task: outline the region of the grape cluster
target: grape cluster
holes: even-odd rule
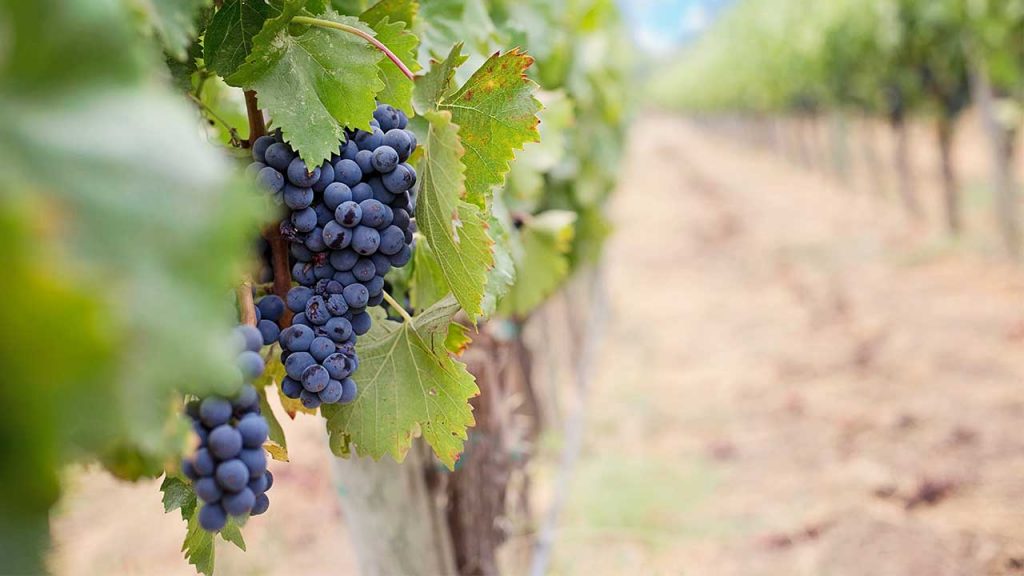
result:
[[[351,376],[359,368],[354,341],[370,329],[371,319],[366,309],[382,303],[386,273],[393,267],[402,267],[411,259],[415,228],[414,222],[416,171],[406,162],[417,146],[415,134],[406,128],[408,120],[404,113],[386,104],[376,108],[370,131],[347,131],[345,141],[328,161],[310,170],[278,133],[256,139],[252,149],[255,162],[248,167],[251,175],[289,209],[281,224],[282,235],[291,241],[292,277],[297,283],[284,299],[287,307],[295,313],[291,326],[282,331],[279,338],[287,376],[281,383],[282,392],[311,409],[326,403],[348,403],[356,397],[357,387]]]
[[[257,305],[258,328],[244,324],[236,329],[240,352],[237,363],[245,383],[238,395],[231,399],[215,396],[189,402],[186,411],[200,440],[200,445],[193,456],[182,463],[182,471],[193,483],[193,489],[203,505],[199,513],[199,523],[204,530],[215,532],[223,528],[229,515],[239,517],[263,514],[270,507],[267,493],[273,482],[273,476],[267,468],[267,457],[262,446],[268,435],[268,424],[261,414],[258,392],[249,382],[262,375],[265,366],[259,351],[263,345],[273,343],[278,336],[277,324],[284,310],[283,300],[276,296],[266,296]]]

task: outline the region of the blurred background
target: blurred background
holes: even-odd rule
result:
[[[1024,284],[1021,187],[1024,180],[1024,0],[582,0],[543,3],[473,2],[476,42],[492,47],[523,43],[538,60],[537,77],[547,109],[541,127],[564,127],[564,147],[587,148],[583,167],[565,172],[565,157],[542,144],[524,151],[507,185],[512,209],[571,208],[579,215],[567,227],[577,243],[554,292],[485,325],[465,359],[485,390],[461,469],[450,475],[417,450],[403,466],[387,465],[379,478],[420,483],[444,500],[461,574],[884,576],[1024,575]],[[359,519],[375,506],[365,491],[368,467],[331,457],[320,421],[278,414],[288,434],[290,463],[270,466],[277,478],[268,514],[246,527],[247,553],[220,543],[217,562],[221,574],[368,574],[363,553],[381,535]],[[50,567],[58,575],[192,574],[179,553],[183,524],[176,514],[164,514],[156,481],[124,483],[93,467],[75,467],[64,476],[65,493],[53,516]],[[543,24],[529,17],[540,5],[555,15]],[[400,507],[390,513],[414,523],[423,517]],[[542,173],[540,182],[516,168],[525,163]]]

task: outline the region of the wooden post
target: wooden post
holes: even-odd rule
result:
[[[429,461],[423,457],[422,440],[418,440],[401,465],[386,457],[377,463],[368,458],[335,459],[336,481],[344,514],[353,539],[361,576],[453,576],[457,574],[446,523],[428,489],[423,469]]]

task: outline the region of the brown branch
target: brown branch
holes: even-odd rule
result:
[[[266,126],[262,111],[258,107],[257,97],[255,91],[251,90],[245,90],[244,93],[249,125],[249,137],[247,142],[243,142],[244,147],[250,147],[253,142],[259,137],[266,134]]]
[[[246,278],[236,289],[236,294],[240,311],[240,319],[243,324],[247,324],[253,326],[257,325],[255,304],[252,292],[252,283],[250,279]]]

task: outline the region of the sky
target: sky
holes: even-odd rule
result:
[[[637,44],[643,49],[655,55],[666,54],[703,32],[721,10],[731,0],[620,0],[620,5],[628,21]]]

